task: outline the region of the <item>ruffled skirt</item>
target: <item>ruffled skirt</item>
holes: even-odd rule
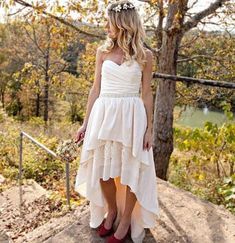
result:
[[[130,187],[131,191],[136,195],[137,201],[132,213],[131,226],[131,238],[136,243],[142,242],[145,235],[144,228],[151,228],[155,226],[156,222],[156,217],[159,216],[159,208],[155,168],[152,148],[148,151],[143,149],[143,141],[144,135],[147,125],[147,118],[145,108],[141,97],[105,97],[100,96],[95,101],[91,110],[83,143],[81,153],[80,162],[76,178],[75,191],[81,192],[80,187],[84,187],[84,182],[86,188],[84,196],[90,201],[90,228],[96,228],[100,225],[107,213],[107,204],[102,192],[100,183],[100,179],[107,180],[110,178],[114,178],[117,190],[116,194],[116,198],[118,209],[118,216],[115,222],[115,227],[117,227],[124,210],[125,203],[126,185]]]

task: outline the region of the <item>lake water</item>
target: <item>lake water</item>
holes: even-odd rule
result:
[[[210,110],[206,107],[202,109],[203,108],[198,108],[190,106],[186,106],[186,109],[182,112],[180,117],[176,120],[176,118],[175,118],[174,124],[176,124],[187,127],[196,128],[200,128],[204,127],[204,122],[209,121],[213,123],[215,123],[219,126],[221,126],[227,119],[223,112],[213,111]],[[174,111],[174,113],[178,115],[179,111],[183,109],[183,107],[177,106],[175,106]],[[228,121],[231,123],[235,123],[235,118],[232,121]],[[234,118],[235,116],[235,114],[234,113]]]

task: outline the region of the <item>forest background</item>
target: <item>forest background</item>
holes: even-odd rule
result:
[[[55,151],[61,141],[72,138],[83,121],[89,90],[94,80],[95,57],[96,49],[104,39],[102,35],[106,1],[53,1],[53,5],[45,1],[30,1],[30,5],[25,5],[26,1],[1,1],[1,13],[6,13],[9,17],[3,17],[0,26],[0,94],[1,107],[0,118],[0,174],[7,179],[4,184],[0,184],[0,190],[3,191],[17,183],[18,175],[19,147],[19,134],[22,129],[52,150]],[[234,121],[235,103],[235,97],[234,90],[229,89],[176,82],[175,105],[181,108],[174,111],[173,135],[174,139],[174,150],[170,157],[167,173],[167,179],[176,186],[192,192],[200,197],[225,207],[235,214],[235,177],[234,173],[235,155],[235,125]],[[234,12],[235,10],[234,1],[221,1],[223,6],[210,14],[184,35],[179,50],[177,64],[177,75],[212,80],[234,82],[235,70]],[[65,167],[61,161],[53,158],[25,139],[23,168],[25,180],[33,179],[51,192],[51,200],[60,200],[62,207],[65,203],[65,189],[64,185]],[[159,71],[157,38],[156,25],[156,20],[159,9],[163,9],[163,14],[167,15],[170,5],[175,1],[133,1],[141,11],[147,34],[146,44],[154,51],[155,56],[154,73]],[[223,113],[225,117],[222,124],[209,121],[205,122],[202,127],[195,128],[179,125],[177,122],[187,106],[201,108],[205,107]],[[200,1],[189,1],[188,5],[191,14],[209,6],[200,5]],[[78,157],[71,165],[71,185],[73,185],[79,161]],[[160,79],[152,79],[152,89],[155,98]],[[79,199],[72,186],[72,205],[79,205]],[[176,12],[175,19],[180,18]]]

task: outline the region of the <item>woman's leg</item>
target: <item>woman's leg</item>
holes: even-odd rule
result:
[[[100,178],[100,182],[103,193],[108,205],[108,213],[104,225],[106,229],[110,229],[117,212],[116,195],[116,186],[113,178],[109,178],[109,180],[105,181],[101,179]]]
[[[117,229],[115,233],[115,237],[119,239],[122,239],[126,234],[128,230],[129,226],[131,223],[131,218],[132,212],[134,208],[135,204],[137,200],[137,199],[134,193],[132,192],[130,192],[130,188],[128,185],[126,188],[126,196],[124,213],[123,214]]]

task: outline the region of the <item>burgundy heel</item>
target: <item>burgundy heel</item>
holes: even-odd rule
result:
[[[106,219],[103,220],[97,231],[100,237],[104,237],[109,235],[114,232],[113,226],[116,219],[117,215],[116,215],[113,221],[112,225],[110,229],[106,229],[104,225]]]
[[[107,239],[106,243],[124,243],[126,239],[128,236],[129,235],[131,234],[131,226],[129,226],[128,230],[125,236],[121,239],[117,239],[114,235],[114,233]]]

